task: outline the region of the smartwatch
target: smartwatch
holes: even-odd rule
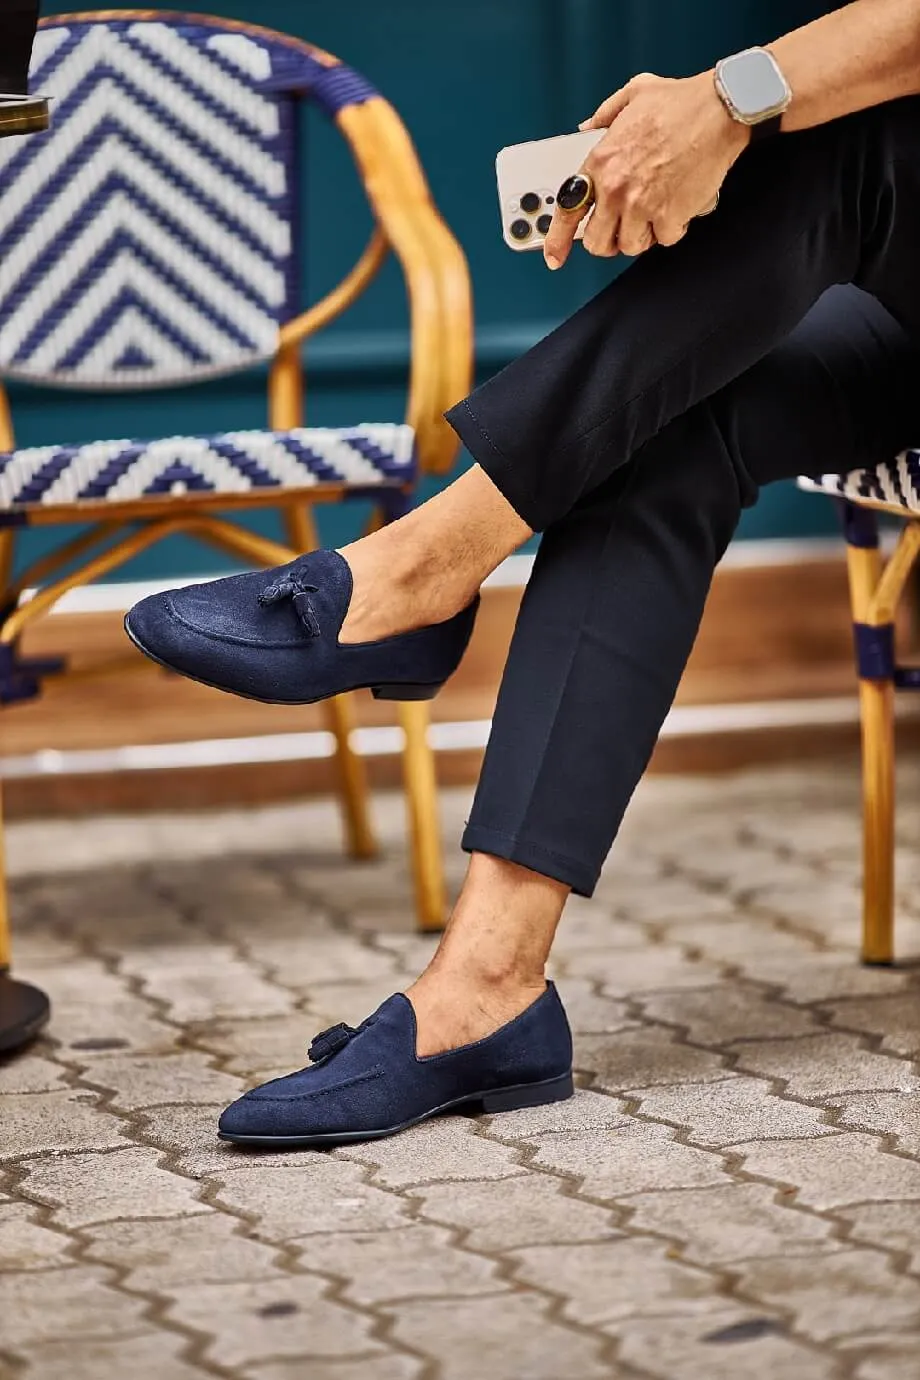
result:
[[[792,98],[791,89],[773,55],[764,48],[754,47],[725,58],[717,63],[714,73],[715,89],[731,117],[736,121],[751,128],[751,142],[779,132],[783,113],[788,107]]]

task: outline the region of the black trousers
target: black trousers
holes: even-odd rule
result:
[[[38,19],[39,0],[0,0],[0,94],[20,94],[26,92],[28,71],[32,45]]]
[[[570,320],[447,414],[465,444],[517,511],[543,538],[519,616],[464,847],[506,858],[591,894],[630,797],[647,763],[693,644],[713,573],[745,507],[756,501],[761,485],[805,472],[846,471],[887,458],[920,438],[920,100],[912,97],[747,151],[728,177],[717,213],[695,223],[679,246],[649,251]]]

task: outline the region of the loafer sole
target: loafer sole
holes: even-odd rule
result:
[[[241,690],[230,690],[225,686],[177,668],[152,651],[132,630],[127,616],[124,621],[124,629],[129,639],[144,656],[165,669],[201,685],[256,702],[283,705],[311,705],[358,689],[369,689],[376,699],[406,702],[431,700],[437,696],[445,682],[427,683],[382,683],[378,681],[350,685],[325,695],[292,699],[280,699],[251,694]]]
[[[418,1116],[386,1128],[351,1132],[343,1131],[301,1136],[282,1136],[230,1133],[218,1130],[218,1139],[234,1144],[278,1148],[291,1148],[354,1143],[390,1137],[436,1116],[463,1108],[476,1108],[486,1115],[548,1104],[569,1099],[574,1093],[573,1076],[570,1072],[553,1079],[517,1085],[464,1096],[436,1107]]]

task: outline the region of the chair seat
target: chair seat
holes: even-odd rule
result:
[[[357,494],[383,488],[405,490],[413,484],[417,468],[413,428],[398,424],[364,424],[350,429],[300,428],[284,431],[243,431],[203,437],[176,436],[152,441],[114,440],[71,446],[51,446],[17,450],[0,456],[0,512],[44,505],[108,501],[113,503],[191,493],[237,494],[258,490],[329,487]]]
[[[798,486],[804,490],[882,508],[895,514],[920,516],[920,449],[908,449],[890,461],[848,473],[829,473],[816,476],[800,476]]]

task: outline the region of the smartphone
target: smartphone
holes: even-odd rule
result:
[[[550,225],[557,190],[564,181],[579,170],[589,153],[607,131],[602,129],[574,133],[508,146],[500,150],[495,161],[503,238],[509,247],[517,251],[541,249]],[[582,238],[590,212],[589,208],[576,231],[576,238]]]

